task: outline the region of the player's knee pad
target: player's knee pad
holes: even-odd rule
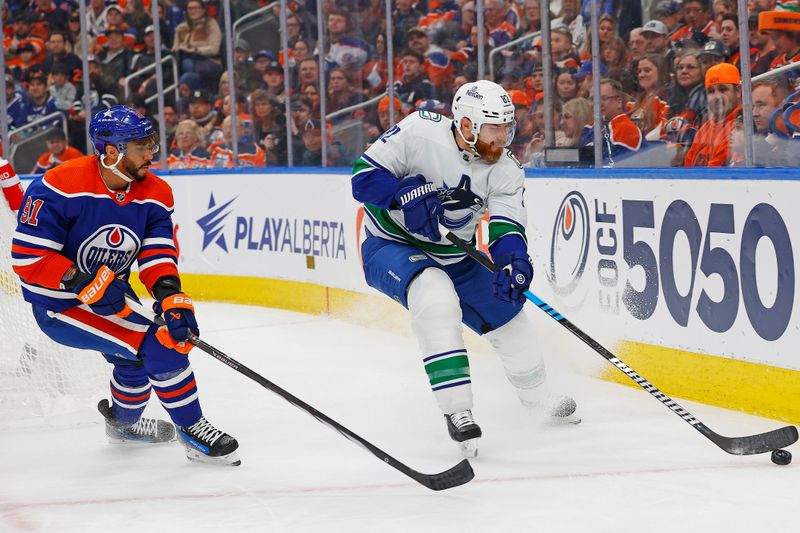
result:
[[[534,389],[543,384],[546,379],[545,369],[533,323],[524,312],[520,311],[514,318],[501,327],[485,335],[502,361],[509,381],[519,390],[525,390]]]
[[[423,354],[428,354],[463,347],[463,343],[461,322],[462,316],[458,297],[452,282],[445,272],[438,268],[426,268],[410,284],[408,292],[408,307],[411,314],[412,327],[419,341]]]

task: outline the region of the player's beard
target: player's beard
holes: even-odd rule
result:
[[[504,148],[503,146],[499,146],[481,141],[479,137],[475,144],[475,148],[479,156],[487,163],[492,164],[498,161],[502,155]]]
[[[143,181],[146,177],[147,170],[149,169],[149,163],[145,166],[136,166],[133,162],[126,158],[122,163],[123,171],[135,180],[138,181]]]

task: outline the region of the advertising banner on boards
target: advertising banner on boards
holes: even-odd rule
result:
[[[535,179],[526,179],[527,235],[535,269],[534,292],[600,341],[627,340],[800,370],[796,348],[800,343],[800,318],[796,313],[797,243],[800,227],[795,181],[636,179]],[[176,175],[167,177],[175,192],[177,233],[182,271],[189,273],[246,276],[299,281],[376,295],[364,282],[359,253],[361,222],[358,203],[352,198],[349,173],[309,174],[231,174]],[[484,243],[487,232],[484,222],[478,241]]]
[[[247,276],[300,281],[365,292],[369,289],[363,281],[356,231],[356,222],[359,204],[351,197],[349,176],[333,174],[258,174],[233,172],[227,174],[181,175],[167,177],[174,192],[176,207],[174,216],[182,271],[189,273]]]
[[[797,210],[797,183],[790,181],[756,182],[725,180],[565,180],[527,180],[527,194],[530,225],[528,234],[535,265],[539,267],[535,284],[538,294],[577,324],[602,322],[618,338],[800,370],[800,359],[796,347],[800,338],[800,322],[795,309],[797,266],[796,237],[800,232],[800,215]]]

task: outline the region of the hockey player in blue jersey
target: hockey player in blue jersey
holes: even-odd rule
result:
[[[111,402],[103,399],[98,406],[106,421],[106,433],[113,441],[168,442],[176,438],[176,430],[168,422],[141,417],[153,389],[177,428],[177,436],[190,460],[238,465],[237,440],[210,424],[202,414],[195,377],[187,355],[192,346],[187,340],[190,332],[199,334],[191,299],[181,289],[171,215],[174,203],[170,186],[149,171],[159,141],[150,121],[128,107],[114,106],[93,116],[89,133],[98,154],[74,159],[49,171],[29,185],[18,214],[18,225],[12,241],[12,265],[20,277],[24,299],[31,303],[39,327],[54,341],[76,348],[98,351],[114,366],[110,382]],[[134,313],[126,306],[125,295],[136,297],[127,281],[134,261],[139,265],[139,278],[156,301],[156,312],[162,314],[167,326],[160,328]]]
[[[493,82],[483,80],[463,85],[456,93],[452,106],[453,120],[425,110],[412,114],[384,133],[354,164],[352,182],[353,196],[364,204],[367,237],[361,246],[366,283],[403,304],[410,311],[412,328],[419,342],[424,368],[450,434],[467,457],[475,457],[481,430],[472,415],[473,401],[469,363],[462,334],[461,322],[488,339],[503,363],[507,377],[524,405],[541,409],[557,419],[578,423],[574,399],[549,392],[545,382],[545,370],[532,323],[522,310],[525,290],[530,286],[534,270],[527,252],[526,211],[523,203],[524,171],[507,147],[515,136],[514,107],[506,91]],[[493,275],[446,240],[440,232],[440,224],[463,239],[474,244],[476,228],[486,209],[489,213],[489,249],[496,264],[505,268]]]

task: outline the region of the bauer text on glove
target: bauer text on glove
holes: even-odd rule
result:
[[[81,303],[89,306],[94,313],[105,316],[114,315],[127,316],[130,312],[125,300],[125,293],[133,293],[127,281],[116,276],[114,272],[108,266],[104,265],[92,276],[71,268],[65,276],[70,278],[64,283],[66,288],[71,285]]]
[[[167,347],[186,353],[192,348],[191,343],[187,342],[191,333],[199,337],[199,330],[194,312],[193,301],[184,293],[180,292],[164,297],[161,301],[154,304],[154,311],[158,314],[162,315],[166,324],[166,335],[163,327],[156,335],[159,341]]]

